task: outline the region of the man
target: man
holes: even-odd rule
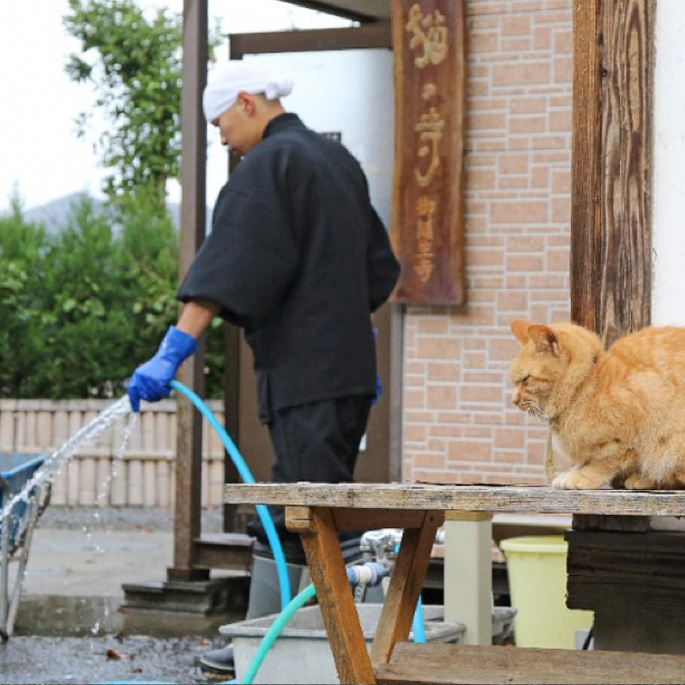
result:
[[[243,328],[254,357],[260,419],[268,425],[275,456],[272,481],[350,482],[376,388],[376,364],[370,314],[386,301],[398,278],[400,268],[391,250],[384,226],[370,203],[367,182],[359,163],[343,146],[306,128],[295,114],[286,113],[279,99],[291,92],[291,80],[274,77],[240,62],[228,62],[214,69],[202,98],[206,120],[219,129],[222,143],[244,156],[220,193],[214,209],[212,231],[199,250],[177,295],[185,304],[177,325],[170,328],[155,356],[136,370],[128,387],[132,408],[137,412],[140,400],[157,401],[169,395],[169,385],[181,363],[196,350],[196,340],[216,314]],[[248,528],[256,538],[248,616],[252,618],[279,610],[278,590],[264,532],[256,519]],[[305,567],[299,540],[285,529],[282,511],[275,510],[275,522],[291,570]],[[225,673],[220,655],[214,660],[216,673]],[[211,658],[201,660],[209,671]]]

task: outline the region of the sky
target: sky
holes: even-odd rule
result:
[[[0,213],[7,211],[15,188],[27,210],[71,193],[84,191],[101,197],[100,187],[105,174],[93,149],[94,142],[104,128],[103,120],[93,113],[93,128],[85,141],[77,138],[75,120],[81,111],[93,112],[94,93],[90,86],[71,83],[64,71],[68,54],[78,51],[79,43],[64,31],[62,18],[68,11],[68,0],[3,0],[0,4]],[[296,7],[280,0],[209,0],[210,25],[218,18],[223,33],[233,33],[348,26],[349,21]],[[209,127],[207,197],[210,207],[226,178],[226,152],[219,143],[215,129]],[[162,7],[181,14],[184,0],[137,0],[140,7],[152,9]],[[180,189],[175,181],[168,188],[170,202],[179,202]],[[229,54],[226,42],[217,51],[219,57]]]

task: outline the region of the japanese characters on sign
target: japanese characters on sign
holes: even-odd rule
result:
[[[392,0],[393,22],[396,50],[396,87],[398,91],[398,127],[396,142],[397,165],[393,225],[393,239],[404,268],[395,299],[409,303],[460,303],[464,301],[463,246],[463,208],[461,174],[463,147],[462,115],[463,95],[454,99],[452,95],[463,90],[464,68],[464,0]],[[452,25],[457,27],[453,36],[450,30]],[[458,195],[457,203],[451,193]]]

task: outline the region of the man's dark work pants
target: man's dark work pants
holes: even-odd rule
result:
[[[370,409],[370,398],[366,396],[353,396],[299,405],[274,413],[268,425],[276,457],[272,473],[272,482],[283,483],[304,481],[335,483],[352,481],[361,439],[365,431]],[[257,538],[254,548],[252,577],[248,613],[248,619],[279,611],[280,594],[272,552],[259,518],[255,517],[248,526],[248,533]],[[297,595],[302,571],[307,564],[298,534],[287,531],[283,507],[268,507],[283,547],[288,567],[292,596]],[[359,534],[341,534],[341,545],[346,563],[360,559]]]

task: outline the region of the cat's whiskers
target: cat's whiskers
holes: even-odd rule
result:
[[[555,475],[554,459],[552,443],[552,437],[555,427],[555,421],[549,417],[547,415],[540,406],[533,402],[529,401],[521,406],[531,415],[542,422],[547,426],[547,432],[545,448],[545,466],[546,474],[549,480],[553,479]]]
[[[549,430],[554,430],[554,421],[550,418],[547,415],[540,406],[533,402],[526,402],[523,408],[531,415],[542,422],[546,424]]]

